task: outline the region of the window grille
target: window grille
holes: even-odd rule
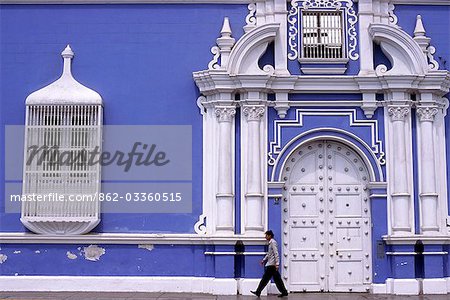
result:
[[[94,217],[99,213],[98,206],[93,200],[87,203],[80,201],[69,201],[68,195],[93,195],[98,191],[99,175],[99,164],[88,164],[88,154],[99,148],[101,144],[101,105],[33,105],[27,107],[26,142],[26,159],[24,175],[24,194],[48,195],[52,193],[64,197],[64,201],[43,201],[38,205],[32,202],[27,202],[22,212],[22,217],[54,217],[59,218],[82,217]]]
[[[302,46],[302,58],[323,59],[336,59],[345,58],[345,53],[343,40],[342,11],[302,11]]]
[[[102,121],[103,109],[101,96],[94,91],[78,83],[71,74],[71,60],[74,55],[69,46],[63,51],[64,65],[63,74],[57,81],[29,95],[26,101],[25,145],[24,156],[23,194],[27,200],[31,196],[40,197],[41,201],[22,201],[21,221],[27,228],[36,233],[51,234],[81,234],[86,233],[93,229],[100,221],[100,202],[97,196],[100,191],[100,166],[99,161],[102,142]]]

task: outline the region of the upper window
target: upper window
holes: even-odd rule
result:
[[[69,46],[63,51],[64,65],[63,74],[57,81],[29,95],[26,102],[25,154],[23,184],[22,194],[27,201],[22,202],[21,222],[33,232],[43,234],[84,234],[93,229],[100,222],[100,203],[96,196],[100,191],[100,164],[88,162],[88,152],[101,151],[102,137],[102,118],[103,110],[102,99],[99,94],[77,82],[71,74],[71,61],[74,55]]]
[[[302,11],[302,58],[311,59],[338,59],[345,58],[345,53],[343,40],[342,11]]]

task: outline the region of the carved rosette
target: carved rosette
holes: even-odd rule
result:
[[[417,116],[418,116],[420,121],[423,122],[427,121],[432,122],[434,121],[434,116],[438,113],[438,109],[436,107],[432,107],[432,106],[430,107],[421,107],[417,108]]]
[[[388,108],[388,111],[389,115],[393,121],[404,121],[406,116],[410,113],[410,107],[404,106],[392,106]]]
[[[216,117],[217,117],[219,122],[231,122],[233,119],[236,113],[236,111],[235,107],[216,107],[215,112]]]
[[[243,110],[244,115],[247,119],[249,121],[260,121],[265,112],[265,110],[264,106],[245,106]]]

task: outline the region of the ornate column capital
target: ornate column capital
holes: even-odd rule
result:
[[[233,106],[216,106],[215,110],[215,114],[218,119],[219,122],[231,122],[234,117],[236,113],[236,108]]]
[[[438,109],[436,107],[432,106],[422,106],[417,108],[417,112],[416,112],[418,117],[421,122],[428,121],[433,122],[434,120],[434,116],[438,113]]]
[[[389,105],[388,110],[389,115],[393,121],[404,121],[406,116],[410,113],[410,107],[408,106],[390,106]]]
[[[248,121],[260,121],[265,112],[265,106],[261,105],[244,105],[243,112]]]

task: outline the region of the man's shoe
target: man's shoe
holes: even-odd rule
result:
[[[288,293],[281,293],[283,294],[279,294],[277,297],[281,298],[282,297],[288,296]]]
[[[260,293],[256,291],[250,291],[251,293],[258,297],[260,297]]]

